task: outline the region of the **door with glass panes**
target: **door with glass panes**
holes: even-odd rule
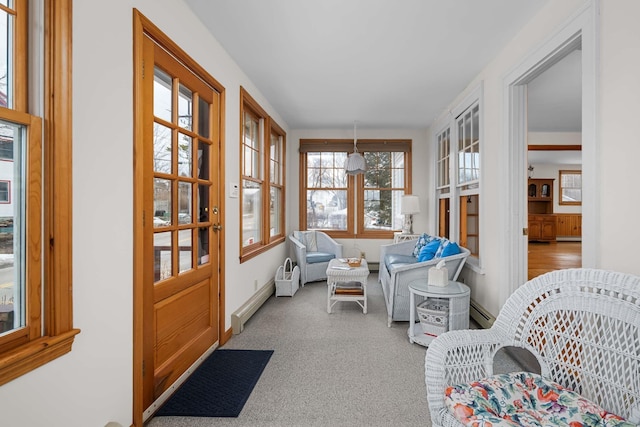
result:
[[[220,124],[220,93],[150,39],[144,38],[145,69],[153,69],[152,78],[144,77],[144,177],[144,273],[143,346],[144,408],[160,397],[206,350],[219,343],[219,248],[221,211],[219,207],[220,187],[218,177]]]

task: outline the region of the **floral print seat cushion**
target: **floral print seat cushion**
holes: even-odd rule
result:
[[[479,427],[512,426],[551,426],[584,427],[607,426],[636,427],[636,423],[631,423],[616,415],[608,412],[571,390],[567,389],[536,374],[525,372],[496,375],[476,382],[447,387],[445,401],[448,408],[460,422],[468,426]]]

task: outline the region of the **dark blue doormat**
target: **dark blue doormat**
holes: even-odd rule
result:
[[[219,349],[214,351],[160,408],[153,416],[221,417],[237,417],[241,411],[271,357],[273,350],[225,350]]]

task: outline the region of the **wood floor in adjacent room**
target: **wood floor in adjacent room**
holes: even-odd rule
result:
[[[581,249],[581,242],[529,242],[528,247],[528,280],[550,271],[568,268],[578,268],[582,266]]]

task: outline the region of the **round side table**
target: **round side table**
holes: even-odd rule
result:
[[[415,295],[423,296],[426,299],[433,298],[444,299],[448,300],[448,330],[467,329],[469,325],[470,290],[468,286],[455,281],[450,281],[447,287],[432,286],[428,285],[425,279],[413,281],[409,283],[410,302],[410,316],[408,332],[409,339],[411,343],[416,343],[427,347],[436,336],[428,334],[423,331],[421,323],[416,323],[416,310]]]

